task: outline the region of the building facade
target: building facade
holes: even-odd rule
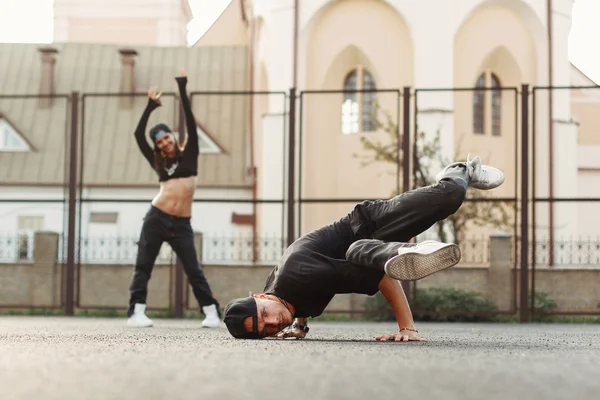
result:
[[[187,25],[192,18],[192,13],[187,0],[153,0],[149,2],[145,0],[54,0],[54,43],[89,43],[126,45],[187,46]]]
[[[232,0],[220,17],[190,50],[180,47],[171,54],[167,47],[185,44],[185,26],[190,18],[187,2],[161,0],[152,7],[144,7],[141,1],[125,1],[120,9],[105,2],[56,1],[56,41],[120,43],[140,52],[133,65],[126,54],[117,55],[117,47],[100,44],[78,44],[80,61],[56,59],[53,52],[20,51],[5,45],[5,51],[32,66],[33,83],[26,87],[7,77],[2,88],[5,93],[33,93],[51,88],[40,77],[56,63],[65,75],[56,91],[119,91],[119,83],[145,87],[152,81],[166,86],[184,59],[189,71],[198,71],[196,90],[216,91],[215,96],[199,97],[200,130],[206,133],[206,160],[229,160],[206,164],[210,172],[199,185],[199,198],[263,199],[276,201],[254,205],[196,203],[196,230],[218,233],[256,232],[258,236],[278,235],[282,241],[286,218],[283,202],[286,198],[289,101],[285,94],[293,86],[301,93],[296,113],[297,179],[296,196],[306,200],[387,198],[401,187],[394,162],[373,162],[364,140],[390,145],[389,131],[402,130],[402,88],[410,87],[411,137],[422,134],[424,143],[439,139],[441,160],[426,161],[433,175],[443,162],[466,159],[467,154],[480,155],[485,162],[499,167],[506,173],[506,184],[491,193],[492,198],[520,197],[520,172],[521,86],[598,86],[569,62],[567,45],[573,0],[552,0],[550,13],[545,0],[298,0],[298,36],[294,36],[294,0]],[[535,111],[530,104],[530,125],[535,141],[535,197],[600,197],[600,119],[600,89],[535,90]],[[594,203],[539,203],[535,205],[538,237],[574,238],[599,236],[600,214],[594,212]],[[151,172],[124,176],[131,180],[123,184],[120,163],[128,153],[118,150],[103,168],[84,167],[83,193],[91,198],[148,197],[153,189],[139,186],[140,178],[150,186]],[[145,209],[133,204],[100,202],[88,206],[81,218],[85,232],[116,230],[105,223],[118,208],[123,229],[136,230]],[[313,230],[346,214],[354,204],[350,201],[302,203],[297,209],[298,235]],[[28,125],[8,106],[0,109],[4,144],[14,151],[36,150],[39,145],[28,132],[40,128]],[[10,229],[50,228],[31,215],[17,213],[5,207],[3,224]],[[109,118],[117,129],[131,129],[135,114],[119,117],[126,109],[85,118]],[[17,179],[3,196],[40,196],[38,189],[26,188]],[[118,69],[145,62],[146,74],[132,79]],[[88,143],[94,163],[103,158],[94,152],[102,134],[99,130],[95,142]],[[11,167],[19,156],[0,153],[0,161]],[[495,226],[472,227],[473,234],[486,234]],[[19,174],[8,167],[9,181]],[[86,121],[94,129],[102,124]],[[4,66],[21,73],[18,66]],[[47,171],[46,164],[34,171]],[[262,92],[251,96],[244,91]],[[48,219],[64,221],[63,216]]]
[[[368,153],[360,139],[385,142],[390,140],[384,128],[388,117],[393,125],[398,123],[401,98],[393,92],[343,94],[341,90],[382,89],[401,89],[407,85],[418,92],[411,104],[411,135],[422,134],[431,141],[439,134],[442,158],[449,161],[465,159],[468,153],[481,155],[483,161],[500,167],[507,175],[507,183],[492,193],[492,197],[519,197],[519,177],[521,113],[520,94],[522,84],[528,84],[529,88],[550,86],[597,86],[568,61],[568,45],[573,0],[454,0],[305,0],[298,2],[298,35],[294,35],[294,1],[232,1],[220,19],[230,27],[237,14],[238,26],[245,26],[250,46],[254,90],[286,90],[294,85],[302,92],[302,108],[297,129],[302,160],[299,193],[305,199],[328,198],[385,198],[396,190],[398,182],[394,165],[387,163],[364,164],[360,158]],[[535,110],[530,107],[531,129],[535,128],[535,194],[537,198],[598,197],[600,177],[600,136],[598,132],[599,90],[555,90],[535,89]],[[540,203],[536,205],[536,234],[547,237],[551,229],[556,238],[598,236],[598,219],[593,211],[594,203]],[[255,99],[255,123],[260,194],[266,196],[281,189],[267,183],[272,157],[265,157],[281,147],[277,132],[284,105],[273,96],[268,99]],[[306,204],[301,207],[301,234],[346,214],[352,204]],[[218,21],[195,46],[212,46],[219,43],[215,38],[223,28]],[[322,90],[339,91],[335,93],[311,93]],[[295,43],[297,47],[296,65],[294,55]]]

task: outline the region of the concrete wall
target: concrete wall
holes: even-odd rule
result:
[[[45,307],[60,306],[65,266],[57,263],[58,236],[54,233],[38,232],[35,237],[34,262],[15,264],[0,264],[0,307]],[[512,248],[510,234],[496,234],[491,237],[491,259],[489,267],[470,267],[458,266],[440,273],[432,275],[418,282],[418,288],[442,286],[474,291],[491,296],[501,312],[513,310],[515,295],[513,288],[519,283],[514,281],[517,270],[512,268],[511,261]],[[560,310],[595,310],[600,298],[600,268],[579,269],[571,268],[538,268],[535,275],[536,290],[547,292],[555,299]],[[133,265],[81,265],[79,308],[106,308],[125,309],[128,302],[128,287],[133,269]],[[267,276],[271,270],[272,266],[241,266],[205,265],[203,267],[217,299],[223,308],[232,298],[249,296],[249,292],[258,293],[262,291]],[[154,309],[173,308],[175,268],[171,266],[155,266],[149,288],[148,307]],[[325,311],[360,311],[366,298],[362,295],[338,295]],[[189,287],[186,296],[189,309],[198,310],[197,304]]]

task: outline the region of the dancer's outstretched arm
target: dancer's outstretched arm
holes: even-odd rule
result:
[[[180,94],[181,101],[185,116],[185,120],[187,131],[187,136],[183,143],[184,150],[184,155],[188,154],[194,157],[197,157],[199,153],[196,121],[191,108],[191,103],[186,91],[187,79],[187,73],[182,68],[180,76],[176,78]]]
[[[411,310],[400,282],[385,275],[384,276],[378,286],[380,290],[390,305],[392,309],[399,328],[399,333],[378,336],[375,340],[382,341],[425,341],[417,335]]]
[[[154,167],[154,155],[153,151],[146,141],[145,134],[146,126],[150,115],[154,109],[161,106],[160,97],[163,92],[159,92],[157,88],[152,87],[148,91],[148,103],[139,121],[134,133],[139,149],[150,164],[150,165]]]

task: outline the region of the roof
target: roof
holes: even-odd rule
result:
[[[219,16],[192,46],[195,47],[212,46],[235,45],[245,45],[249,43],[247,24],[247,18],[245,9],[246,5],[242,0],[229,0],[229,4],[225,7]]]
[[[576,66],[572,63],[570,63],[571,67],[571,84],[577,86],[598,86],[598,84],[594,81]]]
[[[121,69],[120,46],[114,45],[65,43],[50,45],[58,50],[55,67],[55,93],[68,94],[75,90],[85,95],[84,126],[84,184],[98,186],[154,186],[159,183],[156,175],[138,150],[133,133],[147,101],[146,95],[136,97],[131,108],[122,107],[118,97],[92,97],[89,93],[116,93],[120,91]],[[0,112],[16,127],[35,151],[24,153],[0,152],[0,182],[7,184],[62,184],[66,181],[65,152],[68,148],[65,133],[70,121],[67,117],[67,101],[58,98],[50,109],[39,108],[37,99],[2,99],[1,95],[14,94],[38,94],[41,80],[42,62],[38,44],[0,44]],[[197,48],[136,46],[135,69],[136,92],[145,93],[149,86],[157,86],[165,92],[177,93],[176,77],[182,67],[186,69],[188,77],[188,93],[195,91],[248,91],[247,48],[242,46]],[[196,120],[225,151],[220,154],[201,154],[198,163],[198,186],[225,187],[250,185],[250,179],[247,174],[249,97],[242,95],[222,95],[202,96],[194,95],[191,100]],[[162,98],[163,106],[152,113],[147,129],[159,122],[167,123],[173,130],[177,130],[175,97],[164,94]]]

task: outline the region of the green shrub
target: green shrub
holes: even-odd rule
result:
[[[534,322],[561,322],[561,320],[558,316],[544,315],[543,314],[554,310],[557,308],[557,304],[555,300],[546,292],[536,291],[534,295],[534,299],[533,303],[534,311],[533,315],[531,319]],[[531,292],[529,292],[528,297],[528,307],[532,306],[531,305]]]
[[[534,295],[534,311],[540,313],[549,312],[554,310],[557,308],[557,304],[555,300],[551,297],[549,293],[545,292],[536,291]],[[531,299],[531,292],[529,292],[528,298]]]
[[[469,291],[448,287],[434,287],[426,289],[417,289],[416,296],[416,302],[412,306],[414,319],[419,321],[458,322],[492,321],[494,317],[490,314],[497,310],[493,300],[489,297],[476,292]],[[365,319],[372,321],[391,321],[395,320],[392,310],[380,291],[374,296],[368,298],[365,304]],[[487,312],[488,315],[479,315]],[[446,315],[448,314],[460,314],[458,315]]]
[[[488,321],[493,319],[492,313],[497,311],[494,301],[489,297],[476,292],[463,290],[450,287],[433,287],[433,288],[417,290],[416,297],[416,302],[414,306],[414,316],[415,320],[425,321],[450,322],[465,322]],[[421,310],[428,313],[420,313]],[[489,315],[478,315],[487,313]]]

